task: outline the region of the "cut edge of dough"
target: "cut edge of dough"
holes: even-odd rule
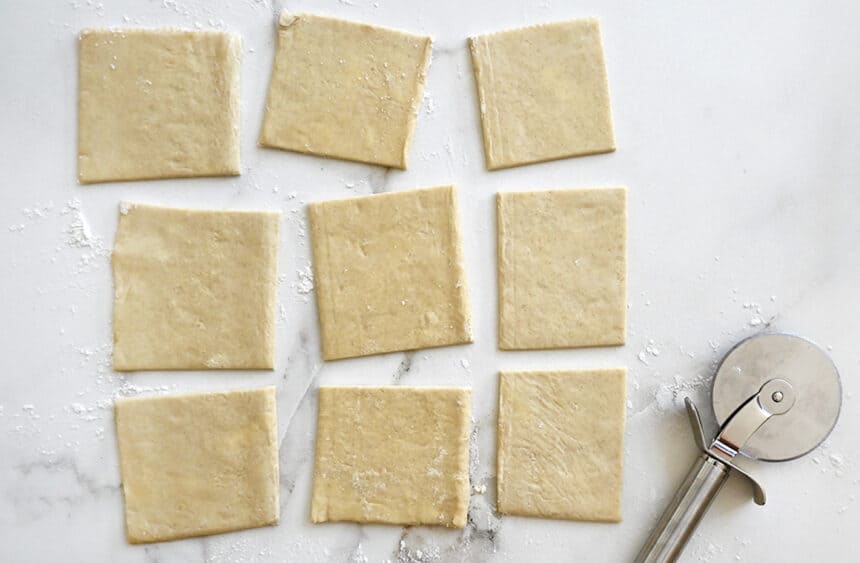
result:
[[[482,141],[484,152],[485,167],[490,171],[492,165],[491,150],[493,145],[491,135],[488,129],[489,125],[486,116],[487,101],[481,78],[483,71],[480,66],[479,61],[481,45],[481,39],[486,36],[477,36],[468,38],[468,42],[473,72],[473,77],[477,95],[478,107],[481,123]]]
[[[582,157],[613,153],[617,150],[613,139],[613,146],[610,148],[579,152],[554,156],[508,164],[487,164],[487,171],[496,171],[537,164]]]
[[[324,15],[306,12],[292,12],[287,9],[283,9],[278,16],[277,28],[282,29],[291,27],[297,21],[304,19],[308,20],[312,19],[332,21],[351,24],[388,32],[392,32],[416,39],[432,39],[432,36],[421,35],[408,31],[375,23],[370,23],[349,18]]]
[[[423,94],[426,80],[426,76],[430,66],[433,40],[432,37],[427,36],[422,38],[424,42],[424,48],[423,55],[420,65],[407,122],[407,127],[401,157],[401,165],[395,168],[403,170],[408,169],[409,156],[416,127],[418,115],[423,99]]]
[[[469,295],[464,253],[458,201],[459,195],[456,185],[442,186],[448,187],[451,199],[451,220],[449,226],[454,248],[454,261],[459,282],[456,286],[459,304],[462,309],[463,323],[463,340],[448,345],[469,344],[474,342],[474,337],[472,327],[471,305]]]
[[[564,20],[537,23],[523,26],[505,28],[490,32],[469,36],[470,41],[477,39],[487,38],[529,30],[533,30],[550,27],[561,26],[569,24],[574,24],[595,25],[599,30],[601,18],[598,16],[585,16],[583,17],[562,19]]]

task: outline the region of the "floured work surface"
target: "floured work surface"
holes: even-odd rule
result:
[[[497,505],[500,513],[549,518],[615,522],[621,520],[621,502],[624,428],[625,422],[625,372],[622,368],[578,371],[512,372],[500,374],[497,470]]]
[[[405,169],[431,51],[431,39],[385,28],[337,19],[304,14],[296,15],[283,12],[280,17],[278,29],[278,45],[271,77],[264,121],[260,139],[261,145],[306,153]]]
[[[344,521],[406,525],[439,525],[453,527],[465,527],[469,498],[469,462],[470,390],[457,388],[355,387],[320,387],[319,406],[312,505],[312,522]]]
[[[487,168],[491,170],[569,157],[615,151],[615,145],[606,72],[598,19],[582,19],[534,26],[470,38],[470,46],[479,99]]]
[[[258,389],[173,396],[118,399],[115,406],[116,423],[125,507],[127,535],[130,543],[146,543],[206,535],[274,524],[279,518],[279,482],[276,410],[274,387]]]
[[[126,30],[90,30],[80,33],[79,58],[78,176],[81,183],[203,176],[230,176],[240,174],[239,131],[241,39],[235,34],[216,32],[130,29]]]
[[[114,336],[113,362],[115,370],[271,369],[274,364],[274,318],[278,239],[280,214],[276,212],[194,210],[166,208],[135,204],[122,204],[112,260],[115,291],[113,324]]]
[[[310,204],[309,208],[317,304],[320,320],[323,357],[327,360],[471,342],[470,318],[456,206],[456,194],[453,187],[439,187]]]
[[[499,313],[499,348],[505,350],[544,349],[574,347],[620,345],[625,342],[626,307],[626,189],[566,190],[500,193],[497,198]]]

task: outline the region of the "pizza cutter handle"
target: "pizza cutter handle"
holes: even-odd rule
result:
[[[732,462],[730,457],[724,460],[719,453],[711,453],[711,448],[707,444],[698,410],[692,400],[685,398],[685,405],[695,441],[701,453],[693,465],[684,481],[636,558],[636,563],[660,563],[677,561],[684,548],[732,470],[747,479],[752,488],[753,498],[757,504],[764,505],[766,501],[764,489],[752,476]],[[714,444],[718,443],[723,434],[736,437],[738,428],[747,432],[754,432],[761,422],[750,425],[745,415],[740,417],[738,426],[727,423],[722,429]],[[759,396],[754,396],[747,403],[754,412]],[[747,439],[740,437],[741,443]]]
[[[660,563],[677,561],[681,553],[714,499],[728,477],[731,469],[728,465],[706,454],[702,453],[695,461],[682,484],[635,560],[636,563]]]

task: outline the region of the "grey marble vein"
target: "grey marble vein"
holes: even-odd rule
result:
[[[399,364],[392,377],[392,384],[399,385],[404,377],[409,373],[412,368],[416,352],[414,351],[408,351],[403,353],[403,358]]]
[[[77,458],[72,455],[66,454],[49,458],[24,461],[14,466],[14,470],[18,475],[15,487],[8,490],[6,496],[14,504],[19,512],[19,517],[28,514],[32,520],[38,519],[61,503],[72,506],[91,501],[107,496],[117,495],[121,487],[117,484],[99,483],[96,478],[79,469]],[[70,476],[77,489],[68,487],[68,483],[58,480],[56,476]],[[53,479],[57,484],[52,488],[45,488],[41,481],[45,479]]]
[[[385,193],[388,189],[387,184],[391,173],[393,169],[387,168],[373,167],[367,177],[368,184],[371,186],[371,190],[373,194]]]

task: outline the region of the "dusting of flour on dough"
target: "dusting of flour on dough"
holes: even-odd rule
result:
[[[222,368],[226,365],[227,361],[226,357],[222,354],[215,354],[206,360],[206,367],[217,369]]]

